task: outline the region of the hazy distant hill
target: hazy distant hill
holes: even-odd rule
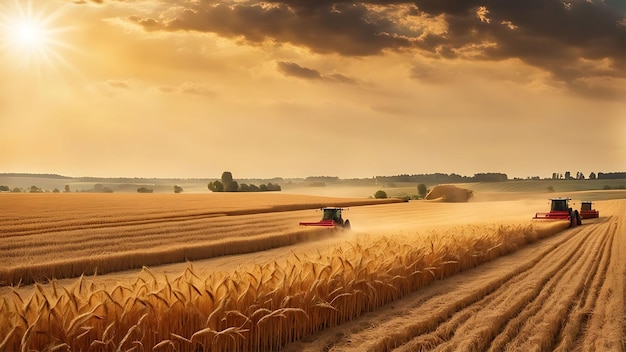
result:
[[[33,185],[45,191],[50,192],[56,189],[62,193],[67,185],[71,192],[97,192],[108,189],[114,192],[135,193],[139,187],[147,187],[158,193],[174,193],[174,186],[182,187],[184,193],[210,193],[206,185],[218,178],[199,178],[191,179],[169,178],[110,178],[88,177],[70,177],[54,174],[0,173],[0,186],[6,186],[10,189],[18,188],[28,192]],[[460,183],[476,192],[538,192],[547,191],[550,186],[555,192],[564,191],[601,190],[606,188],[617,189],[626,189],[626,178],[613,178],[626,173],[608,173],[606,178],[593,180],[554,180],[550,179],[534,180],[505,180],[503,174],[478,174],[491,176],[486,179],[490,182],[478,182],[471,177],[462,177],[457,175],[431,174],[436,176],[420,175],[424,180],[435,177],[425,184],[430,187],[442,183]],[[374,178],[352,179],[340,179],[336,177],[323,177],[319,176],[304,178],[238,179],[239,183],[260,184],[269,182],[281,185],[285,193],[303,192],[317,194],[321,192],[333,194],[333,187],[361,187],[364,192],[363,196],[371,195],[378,189],[390,190],[389,195],[411,195],[416,193],[417,178],[407,175],[397,176],[378,176]],[[491,178],[500,178],[500,181]],[[459,182],[454,182],[457,177]]]

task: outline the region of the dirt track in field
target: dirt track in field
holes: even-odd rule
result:
[[[586,220],[584,225],[566,231],[556,236],[533,244],[517,252],[471,270],[438,282],[401,300],[346,324],[325,331],[288,346],[287,351],[500,351],[624,351],[626,342],[625,320],[626,234],[626,200],[602,201],[603,209],[600,219]]]

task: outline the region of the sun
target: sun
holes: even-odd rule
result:
[[[49,34],[47,29],[43,24],[31,19],[19,19],[13,23],[9,23],[7,33],[9,45],[15,50],[34,51],[44,51],[48,50],[47,46],[49,45]]]
[[[35,2],[27,1],[17,1],[11,6],[4,5],[0,6],[0,32],[1,36],[0,49],[2,56],[10,58],[13,64],[23,68],[44,67],[52,67],[65,61],[61,53],[70,46],[62,40],[63,33],[68,29],[56,23],[60,14],[60,10],[48,11],[44,8],[35,9]]]

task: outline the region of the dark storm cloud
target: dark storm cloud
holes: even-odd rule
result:
[[[626,52],[626,25],[623,1],[608,0],[598,1],[573,0],[569,2],[558,0],[439,0],[389,1],[375,0],[356,2],[340,0],[272,0],[261,2],[222,3],[216,0],[193,3],[181,0],[180,5],[186,8],[174,17],[129,18],[148,30],[212,32],[225,37],[241,39],[249,43],[277,42],[304,46],[317,53],[334,53],[345,56],[362,56],[379,54],[385,51],[417,50],[432,57],[449,58],[461,57],[476,60],[500,60],[516,58],[526,63],[549,71],[559,80],[570,83],[588,77],[611,77],[621,79],[625,78]],[[445,21],[446,32],[427,31],[425,19],[437,19]],[[581,67],[582,60],[607,60],[606,67]]]
[[[337,53],[348,56],[360,56],[376,54],[387,48],[410,47],[410,42],[407,38],[395,36],[396,29],[392,21],[386,18],[370,18],[369,10],[362,4],[337,4],[315,10],[294,8],[286,4],[250,3],[240,4],[218,4],[211,6],[199,6],[182,11],[177,17],[164,21],[131,17],[130,19],[143,26],[147,30],[185,30],[216,33],[222,36],[234,38],[243,38],[248,42],[261,43],[269,40],[284,43],[289,43],[307,47],[318,53]]]
[[[595,60],[607,58],[613,61],[613,71],[595,72],[591,74],[624,76],[626,40],[626,27],[619,22],[624,19],[617,11],[603,4],[577,1],[567,5],[559,1],[531,0],[505,2],[494,0],[475,2],[485,7],[488,12],[482,22],[465,14],[472,12],[472,8],[455,9],[433,6],[433,12],[446,11],[449,28],[445,45],[453,49],[459,49],[477,43],[491,42],[497,44],[485,48],[478,57],[490,60],[518,58],[532,65],[545,68],[564,81],[569,81],[586,75],[574,67],[581,58]],[[463,5],[469,4],[464,1]]]

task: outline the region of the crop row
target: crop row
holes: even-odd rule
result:
[[[82,274],[103,273],[184,261],[204,259],[219,255],[235,254],[267,249],[313,238],[318,231],[306,233],[297,228],[303,215],[293,210],[319,207],[321,199],[346,204],[360,204],[375,201],[364,199],[351,200],[289,195],[247,195],[243,197],[237,194],[207,195],[49,194],[0,194],[0,212],[4,215],[0,220],[0,285],[28,284],[37,281],[75,277]]]
[[[563,222],[537,227],[527,224],[465,226],[443,232],[425,234],[411,233],[400,236],[359,236],[356,240],[344,242],[312,256],[298,254],[250,268],[241,267],[231,272],[213,272],[201,277],[190,266],[178,278],[158,277],[146,269],[133,282],[109,287],[92,283],[82,277],[69,287],[59,285],[54,281],[45,286],[37,284],[31,295],[24,297],[14,290],[0,300],[0,336],[6,336],[0,343],[0,350],[44,350],[53,351],[76,350],[92,351],[125,350],[161,350],[258,351],[277,350],[286,344],[323,329],[350,320],[391,302],[432,282],[509,253],[526,244],[551,235],[563,229]]]

